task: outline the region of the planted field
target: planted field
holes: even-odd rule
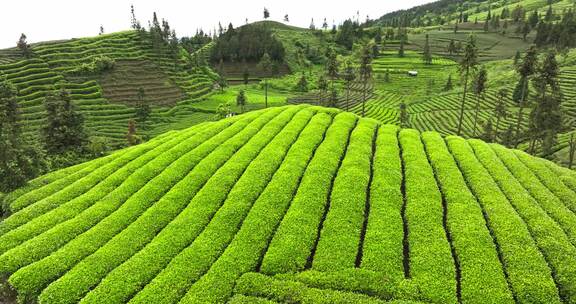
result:
[[[261,110],[160,135],[148,142],[90,162],[42,176],[2,199],[11,214],[0,223],[0,273],[7,281],[13,296],[23,302],[58,303],[487,303],[576,303],[576,174],[551,163],[502,146],[451,136],[444,138],[439,133],[402,129],[343,111],[307,105],[293,105]],[[386,103],[383,97],[382,106],[395,106],[396,101]]]
[[[85,125],[90,137],[104,137],[112,148],[125,146],[128,120],[135,117],[135,105],[138,101],[140,88],[144,91],[143,101],[152,107],[152,113],[146,129],[139,128],[139,134],[152,136],[170,129],[182,129],[213,118],[216,107],[206,110],[195,109],[192,104],[211,93],[213,80],[209,71],[202,69],[189,69],[183,60],[176,58],[165,49],[154,48],[147,35],[129,31],[86,38],[40,43],[31,45],[32,55],[28,60],[16,49],[0,50],[0,73],[18,88],[18,98],[24,131],[34,137],[38,136],[38,131],[45,119],[44,97],[58,84],[69,90],[73,102],[85,117]],[[90,64],[102,55],[114,61],[114,69],[100,73],[79,73],[75,71],[83,64]],[[212,115],[201,115],[208,112]]]

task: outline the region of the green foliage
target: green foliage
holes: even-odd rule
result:
[[[84,129],[84,118],[82,114],[78,112],[71,99],[69,91],[63,88],[50,93],[46,97],[44,103],[47,113],[47,120],[42,132],[44,139],[44,144],[48,152],[52,154],[57,154],[72,150],[82,150],[88,139]]]
[[[115,66],[115,60],[107,56],[102,55],[92,59],[92,61],[88,63],[83,63],[70,71],[71,74],[80,75],[90,75],[99,74],[113,70]]]
[[[225,61],[240,61],[245,60],[251,62],[259,62],[266,52],[272,61],[284,62],[285,50],[283,44],[273,35],[271,30],[267,27],[265,23],[257,23],[255,24],[248,24],[238,28],[230,28],[219,36],[211,51],[210,57],[213,62],[219,62],[221,59]]]

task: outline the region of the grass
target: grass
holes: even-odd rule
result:
[[[13,213],[0,223],[0,271],[21,300],[48,303],[131,303],[264,302],[303,301],[309,303],[355,302],[366,303],[452,303],[521,302],[572,303],[576,301],[576,283],[574,195],[576,174],[551,163],[501,146],[453,136],[445,138],[438,133],[401,129],[337,110],[304,105],[275,107],[168,133],[142,145],[119,151],[109,156],[41,177],[26,187],[7,195],[3,202]]]

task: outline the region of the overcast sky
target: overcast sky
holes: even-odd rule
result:
[[[308,27],[313,17],[317,26],[321,25],[324,17],[331,25],[333,20],[337,23],[347,18],[356,16],[356,11],[360,12],[361,20],[365,19],[367,14],[371,18],[376,18],[388,12],[407,8],[432,1],[428,0],[379,1],[371,0],[342,1],[338,0],[246,0],[242,1],[234,0],[190,0],[186,1],[166,0],[12,0],[3,0],[0,4],[0,49],[14,46],[21,33],[26,33],[29,43],[50,40],[97,35],[101,24],[107,33],[128,29],[130,25],[130,5],[134,4],[137,18],[145,25],[155,10],[160,18],[166,18],[179,37],[192,34],[199,28],[206,30],[212,29],[220,22],[226,26],[230,21],[236,26],[245,23],[246,17],[250,22],[262,19],[263,8],[267,7],[271,14],[271,19],[280,21],[288,13],[291,25]]]

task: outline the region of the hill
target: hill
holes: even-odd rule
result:
[[[292,302],[311,303],[509,303],[576,303],[576,174],[544,160],[477,140],[398,128],[337,110],[303,105],[271,108],[166,133],[144,144],[38,178],[3,200],[11,214],[0,223],[0,271],[20,300],[47,303],[191,303],[206,302],[259,303]]]
[[[214,80],[211,71],[204,68],[190,68],[188,62],[181,55],[175,56],[168,48],[154,46],[147,32],[126,31],[94,37],[38,43],[30,45],[31,54],[27,59],[17,48],[0,51],[0,75],[4,75],[18,90],[18,98],[24,131],[34,137],[38,137],[38,131],[45,120],[44,97],[57,86],[69,90],[72,101],[84,116],[87,129],[90,137],[101,137],[108,141],[111,148],[117,148],[125,145],[128,120],[134,117],[135,106],[139,98],[139,90],[143,90],[143,102],[152,107],[152,115],[146,129],[142,127],[138,133],[146,137],[162,133],[167,129],[187,127],[199,122],[212,119],[213,114],[195,110],[190,104],[211,92]],[[92,68],[104,60],[111,63],[111,67],[103,71]]]

